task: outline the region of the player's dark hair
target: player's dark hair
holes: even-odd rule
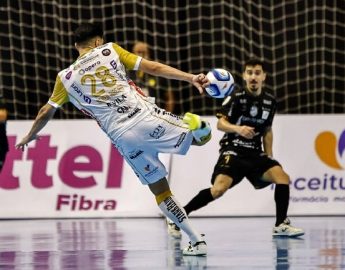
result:
[[[254,66],[258,65],[262,66],[262,69],[265,70],[263,61],[257,58],[251,58],[249,59],[244,63],[243,70],[245,70],[247,66]]]
[[[74,41],[79,44],[85,43],[86,42],[95,37],[103,37],[103,30],[100,24],[94,23],[84,23],[79,26],[78,26],[74,32]]]

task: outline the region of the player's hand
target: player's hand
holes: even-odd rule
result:
[[[237,133],[243,137],[247,139],[252,139],[255,135],[255,131],[253,127],[251,127],[243,125],[244,126],[240,126]]]
[[[192,83],[198,90],[200,94],[203,94],[204,92],[204,88],[208,86],[210,83],[208,79],[205,74],[201,73],[197,75],[194,75],[192,79]]]
[[[28,143],[34,140],[38,140],[40,139],[39,136],[35,135],[31,136],[28,135],[26,136],[15,146],[17,150],[18,149],[22,151],[24,151],[25,147],[27,147]]]

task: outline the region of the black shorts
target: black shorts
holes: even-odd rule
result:
[[[223,151],[220,155],[216,165],[215,165],[211,181],[213,185],[217,175],[222,174],[230,176],[233,180],[233,182],[230,188],[231,188],[239,183],[246,177],[254,187],[255,189],[259,189],[264,188],[270,185],[271,183],[262,180],[262,176],[266,171],[275,166],[281,166],[279,162],[269,157],[264,153],[253,154],[249,155],[238,155],[231,151]]]

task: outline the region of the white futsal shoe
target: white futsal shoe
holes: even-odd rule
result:
[[[272,235],[275,236],[294,237],[296,237],[304,235],[304,230],[300,228],[293,227],[291,224],[289,219],[287,217],[284,221],[284,222],[279,225],[274,227]]]
[[[203,240],[204,241],[200,241],[193,244],[190,241],[189,244],[186,248],[183,249],[182,254],[186,256],[206,256],[207,254],[207,246],[205,241]],[[203,234],[202,237],[204,236]]]

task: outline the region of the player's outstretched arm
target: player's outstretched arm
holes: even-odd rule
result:
[[[217,129],[224,132],[231,133],[236,133],[243,137],[248,139],[252,139],[255,135],[255,129],[252,127],[250,127],[245,125],[239,126],[241,125],[232,124],[228,121],[226,117],[222,117],[218,119],[217,125]]]
[[[21,150],[23,151],[25,147],[30,141],[38,139],[37,133],[43,128],[54,115],[56,110],[57,109],[48,103],[42,107],[38,113],[30,131],[29,132],[16,146],[16,148]]]
[[[156,76],[164,77],[164,78],[177,80],[186,81],[194,85],[198,89],[200,94],[204,93],[204,88],[209,85],[209,81],[205,75],[201,73],[197,75],[185,72],[164,64],[158,62],[152,61],[146,59],[142,59],[139,69],[140,70],[146,73]]]

